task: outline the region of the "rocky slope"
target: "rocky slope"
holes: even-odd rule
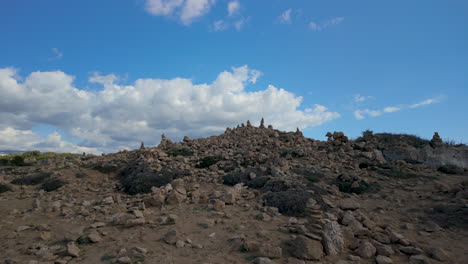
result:
[[[0,262],[11,263],[297,263],[468,263],[466,248],[468,233],[468,182],[466,176],[467,146],[447,146],[436,137],[431,141],[415,142],[411,139],[369,134],[352,142],[342,132],[328,133],[328,142],[304,138],[301,132],[285,133],[263,125],[255,127],[248,123],[217,136],[174,143],[163,136],[159,147],[145,148],[100,156],[89,155],[78,158],[53,158],[32,166],[16,167],[8,166],[0,167]]]

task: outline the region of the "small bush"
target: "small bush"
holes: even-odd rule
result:
[[[338,187],[341,192],[350,193],[354,193],[359,194],[375,192],[381,189],[378,183],[369,183],[360,179],[356,177],[352,177],[344,175],[339,175],[335,181],[335,183]]]
[[[383,170],[377,171],[381,174],[391,178],[400,179],[408,179],[412,178],[417,177],[417,175],[410,173],[407,172],[399,168],[394,167],[390,167],[392,168],[385,170]]]
[[[294,158],[303,157],[305,156],[304,152],[302,150],[290,149],[285,149],[287,150],[282,151],[280,155],[281,157],[285,157],[289,154]]]
[[[255,178],[249,181],[248,181],[246,185],[250,188],[258,189],[263,188],[270,179],[270,177],[266,176],[259,176]]]
[[[13,190],[11,188],[11,187],[5,184],[0,184],[0,193],[3,193],[9,191]]]
[[[266,194],[263,198],[266,206],[278,207],[280,213],[289,216],[296,216],[300,217],[305,216],[307,207],[306,207],[308,200],[312,197],[309,192],[301,191],[283,191],[279,192],[274,192]]]
[[[262,189],[262,191],[267,192],[281,192],[293,190],[297,190],[297,189],[301,190],[302,188],[298,185],[289,183],[283,180],[269,180]]]
[[[12,165],[17,166],[23,166],[25,165],[24,160],[25,159],[21,156],[14,156],[12,160],[11,161]]]
[[[359,168],[361,169],[365,169],[369,167],[370,164],[367,162],[363,162],[359,164]]]
[[[324,174],[320,172],[315,171],[310,169],[304,168],[296,168],[292,170],[295,173],[299,175],[301,175],[310,183],[315,183],[321,181],[321,180],[324,176]]]
[[[83,172],[77,172],[75,175],[76,178],[85,178],[89,176],[85,173]]]
[[[449,164],[450,165],[445,165],[438,167],[437,171],[447,174],[464,174],[464,169],[455,165]]]
[[[258,169],[248,169],[250,170],[242,171],[233,171],[223,176],[223,184],[231,186],[233,186],[239,183],[243,183],[249,187],[249,188],[253,188],[258,189],[264,187],[264,186],[270,179],[270,177],[266,176]],[[256,175],[255,179],[250,179],[250,173],[255,173]]]
[[[11,181],[12,184],[19,185],[37,185],[43,182],[51,176],[51,173],[46,172],[42,172],[37,174],[28,176],[23,176],[19,178],[17,178]]]
[[[359,181],[359,183],[357,187],[352,186],[352,184],[350,183],[340,182],[336,184],[341,192],[350,193],[362,194],[371,191],[371,184],[368,183],[364,181]]]
[[[123,171],[121,175],[121,180],[123,188],[122,191],[132,195],[142,193],[150,193],[152,187],[160,187],[165,185],[169,183],[174,179],[185,177],[190,175],[190,171],[185,171],[171,170],[165,168],[158,172],[147,168],[130,168]]]
[[[229,173],[224,176],[223,177],[223,184],[231,186],[233,186],[239,183],[247,183],[250,179],[249,180],[249,176],[247,173],[243,172],[234,171],[234,172]]]
[[[120,167],[118,165],[114,164],[99,164],[95,166],[94,165],[94,169],[102,173],[111,173],[116,171],[120,169]]]
[[[216,156],[210,156],[202,158],[199,162],[195,167],[198,168],[206,168],[210,167],[210,166],[215,164],[222,160],[222,157],[218,155],[214,155]]]
[[[48,192],[54,191],[62,187],[67,184],[67,182],[59,179],[53,178],[54,179],[49,179],[44,182],[40,188]]]
[[[37,157],[41,155],[41,152],[37,150],[32,151],[24,152],[22,155],[23,158]]]
[[[167,151],[166,154],[169,156],[175,157],[180,156],[191,156],[195,153],[191,150],[186,148],[175,148]]]

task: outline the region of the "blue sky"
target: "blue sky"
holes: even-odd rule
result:
[[[0,148],[41,148],[45,150],[105,152],[138,147],[140,140],[156,145],[162,132],[176,140],[185,135],[196,137],[218,134],[225,127],[250,119],[255,123],[263,116],[277,128],[288,130],[300,127],[308,137],[323,139],[327,131],[343,131],[351,137],[357,137],[365,129],[381,132],[403,132],[430,138],[434,131],[439,131],[441,137],[468,143],[468,122],[463,122],[468,111],[468,2],[459,0],[447,1],[356,1],[318,0],[302,1],[142,0],[60,1],[6,0],[0,2],[0,89],[0,137]]]

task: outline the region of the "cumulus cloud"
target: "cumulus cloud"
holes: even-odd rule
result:
[[[30,130],[18,130],[11,127],[7,127],[0,130],[0,149],[5,150],[18,150],[22,151],[35,150],[39,150],[44,152],[55,151],[74,153],[82,153],[82,152],[98,154],[101,153],[95,148],[93,148],[78,146],[69,142],[62,140],[62,136],[57,132],[52,133],[46,136],[40,135]]]
[[[435,103],[440,102],[440,101],[442,97],[436,97],[438,98],[433,98],[422,101],[418,103],[409,105],[405,105],[391,106],[385,107],[381,110],[371,110],[367,109],[361,110],[360,109],[353,111],[353,113],[356,119],[361,120],[366,118],[367,117],[374,117],[379,116],[383,114],[389,113],[393,113],[408,109],[412,109],[431,104]]]
[[[238,0],[233,0],[235,1],[230,1],[228,4],[228,14],[229,16],[233,16],[237,14],[239,12],[240,8],[240,4]]]
[[[291,14],[292,10],[290,7],[289,9],[285,10],[278,18],[280,22],[281,23],[286,24],[290,24],[291,22]]]
[[[35,135],[30,135],[33,127],[39,124],[52,125],[71,136],[82,140],[76,146],[106,152],[137,147],[140,141],[144,141],[147,145],[156,145],[160,139],[159,135],[163,133],[178,141],[185,135],[193,138],[222,133],[226,127],[231,127],[249,119],[255,124],[263,117],[276,128],[287,130],[317,126],[340,117],[338,113],[330,111],[324,106],[316,105],[300,110],[302,98],[270,84],[266,89],[249,92],[245,90],[246,86],[255,84],[262,72],[243,66],[228,71],[223,71],[210,83],[194,84],[192,80],[183,78],[165,79],[139,79],[128,85],[120,84],[120,79],[112,74],[106,75],[94,74],[88,80],[103,86],[99,90],[86,91],[76,88],[73,84],[74,77],[60,71],[31,73],[23,80],[19,78],[16,70],[12,68],[0,69],[0,130],[16,131],[8,138],[17,137],[21,139],[16,141],[26,148],[42,142],[49,142],[48,148],[73,148],[68,145],[61,145],[62,139],[58,140],[56,134],[48,141]]]
[[[323,30],[328,27],[337,25],[342,23],[345,19],[344,17],[336,17],[320,22],[311,21],[309,24],[309,28],[314,31],[319,31]]]
[[[190,25],[195,19],[200,17],[208,13],[213,5],[215,4],[215,0],[146,0],[145,8],[147,12],[153,15],[158,16],[177,16],[184,25]]]

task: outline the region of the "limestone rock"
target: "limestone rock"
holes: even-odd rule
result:
[[[367,259],[372,258],[376,253],[376,249],[370,242],[366,241],[361,241],[358,248],[356,252],[360,257]]]
[[[324,256],[323,247],[320,241],[312,240],[301,236],[296,237],[285,242],[291,255],[299,259],[306,260],[320,260]]]
[[[323,240],[322,240],[325,251],[327,255],[336,255],[341,253],[344,249],[345,244],[344,241],[343,235],[340,228],[339,224],[335,221],[331,221],[327,220],[327,222],[324,227],[322,236]]]

